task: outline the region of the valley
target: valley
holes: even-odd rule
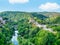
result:
[[[1,12],[0,15],[0,45],[60,45],[60,13],[56,12],[26,12],[12,11],[4,11],[6,12]]]

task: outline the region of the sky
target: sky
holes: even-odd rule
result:
[[[20,11],[33,12],[41,12],[45,11],[50,12],[60,12],[60,0],[0,0],[0,12],[3,11]]]

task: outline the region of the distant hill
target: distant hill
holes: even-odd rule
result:
[[[40,12],[40,14],[42,14],[48,17],[56,16],[60,16],[60,13],[58,12]]]
[[[58,12],[26,12],[14,11],[4,11],[6,12],[1,12],[0,15],[1,17],[5,18],[5,17],[10,19],[14,21],[19,21],[21,19],[25,19],[37,17],[37,18],[42,20],[47,19],[52,22],[58,22],[56,23],[60,22],[59,19],[60,21],[60,13]]]
[[[44,20],[45,18],[49,18],[48,17],[42,14],[36,13],[32,13],[32,16],[35,17],[40,18],[38,19]]]

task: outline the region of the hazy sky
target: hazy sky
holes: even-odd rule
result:
[[[59,12],[60,12],[60,0],[0,0],[0,11],[23,11],[36,12],[47,11],[54,12],[52,11]]]

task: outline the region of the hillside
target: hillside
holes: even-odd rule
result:
[[[4,11],[6,12],[1,12],[0,15],[0,26],[1,24],[0,29],[0,44],[3,45],[60,45],[60,24],[59,26],[60,22],[60,13],[54,12],[26,12],[12,11]],[[4,20],[5,22],[3,25]]]
[[[25,12],[13,11],[4,11],[6,12],[2,12],[1,11],[0,16],[10,18],[12,20],[16,20],[14,19],[19,20],[19,18],[23,18],[32,17],[37,17],[39,19],[43,20],[47,18],[54,18],[55,20],[55,18],[60,16],[60,13],[56,12]]]

